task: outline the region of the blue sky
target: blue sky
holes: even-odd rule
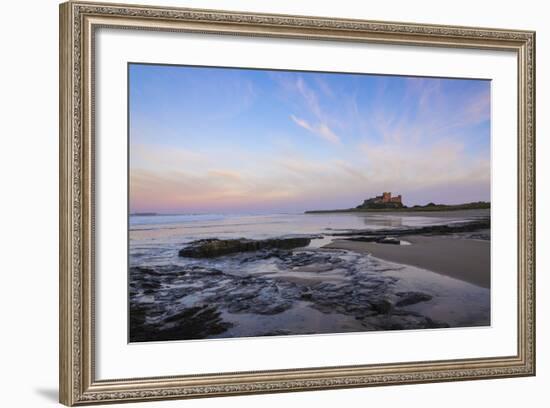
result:
[[[130,116],[130,211],[183,212],[242,212],[301,211],[314,208],[347,208],[357,205],[365,198],[387,191],[402,194],[406,205],[423,204],[428,202],[457,203],[490,199],[490,81],[331,73],[325,73],[132,64],[129,68]]]

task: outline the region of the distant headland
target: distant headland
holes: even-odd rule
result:
[[[490,209],[490,202],[483,201],[449,205],[450,204],[436,204],[432,202],[425,205],[415,205],[409,207],[403,204],[402,195],[392,196],[392,192],[383,192],[381,195],[366,199],[359,205],[353,208],[343,209],[319,210],[313,210],[305,211],[306,214],[324,213],[345,212],[392,211],[449,211],[458,210],[481,209]]]

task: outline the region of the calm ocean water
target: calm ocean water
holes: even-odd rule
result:
[[[464,211],[428,213],[375,213],[353,214],[347,213],[307,214],[272,214],[262,215],[192,214],[170,215],[131,215],[129,220],[130,230],[130,266],[134,266],[170,262],[179,263],[177,252],[184,244],[194,240],[208,238],[243,238],[259,239],[295,235],[317,235],[339,230],[366,229],[381,229],[424,226],[429,225],[447,224],[489,215],[489,210]],[[318,247],[331,242],[331,237],[312,240],[311,246]]]

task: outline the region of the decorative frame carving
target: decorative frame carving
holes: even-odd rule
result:
[[[296,16],[243,13],[237,12],[77,2],[60,4],[60,401],[67,405],[291,391],[506,377],[535,375],[535,32],[526,31]],[[518,68],[518,348],[515,356],[408,363],[327,367],[242,373],[104,380],[96,380],[94,374],[94,249],[93,244],[94,184],[93,63],[94,29],[105,26],[131,29],[210,33],[234,35],[373,42],[386,44],[439,46],[513,51],[517,54]]]

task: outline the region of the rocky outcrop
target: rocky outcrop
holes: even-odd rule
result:
[[[412,305],[422,302],[426,302],[432,300],[432,296],[425,293],[419,292],[397,292],[396,295],[401,299],[396,302],[396,307],[400,307]]]
[[[366,230],[351,230],[344,232],[330,233],[326,235],[334,236],[363,237],[360,241],[369,242],[369,238],[374,242],[378,242],[379,239],[389,236],[422,235],[439,235],[472,232],[483,230],[490,229],[490,218],[482,218],[464,222],[439,225],[432,225],[415,228],[399,228],[383,230],[374,230],[370,229]]]
[[[147,318],[150,311],[147,304],[141,304],[137,305],[132,305],[131,311],[130,328],[130,342],[141,342],[153,340],[158,341],[165,341],[187,339],[202,339],[209,336],[223,333],[233,325],[224,321],[221,317],[221,313],[218,308],[206,305],[201,305],[183,308],[175,313],[170,315],[163,320],[148,322]]]
[[[260,322],[266,322],[273,316],[288,312],[288,319],[292,319],[292,310],[313,309],[327,315],[353,318],[358,326],[348,331],[412,329],[431,327],[445,327],[446,323],[433,321],[407,307],[433,298],[431,294],[418,291],[397,291],[399,278],[386,274],[399,266],[390,267],[373,258],[344,251],[307,249],[295,251],[275,248],[235,254],[223,259],[205,259],[198,262],[187,260],[182,264],[170,264],[151,267],[131,267],[129,288],[130,314],[130,338],[131,342],[195,339],[235,336],[230,331],[249,319],[258,323],[257,327],[248,332],[249,336],[316,333],[312,325],[303,328],[290,320],[291,328],[267,330]],[[258,272],[266,260],[281,273]]]
[[[383,235],[381,236],[362,236],[347,238],[343,238],[346,240],[360,242],[374,242],[384,244],[402,245],[401,244],[401,240],[400,240],[396,238]]]
[[[273,238],[262,240],[255,240],[242,238],[240,239],[204,239],[191,242],[184,248],[179,251],[179,256],[183,257],[198,258],[209,258],[238,253],[268,249],[290,249],[308,246],[311,241],[311,237],[286,237],[282,238]]]

